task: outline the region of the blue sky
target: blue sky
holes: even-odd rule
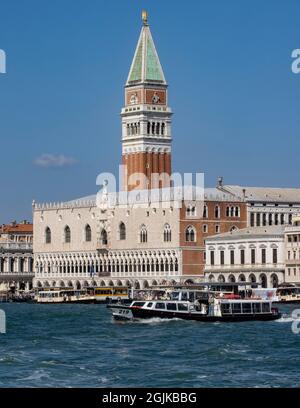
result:
[[[300,76],[291,72],[291,50],[300,47],[300,2],[296,0],[281,1],[271,0],[202,0],[140,0],[51,0],[0,0],[0,48],[7,54],[7,74],[0,74],[0,97],[1,179],[0,224],[14,219],[31,218],[31,199],[39,201],[61,201],[92,194],[97,190],[95,182],[97,174],[103,171],[116,172],[121,156],[120,138],[121,134],[119,114],[123,103],[123,89],[141,27],[141,9],[147,9],[152,32],[169,86],[170,104],[174,112],[173,123],[173,170],[183,172],[205,171],[206,185],[215,186],[217,176],[222,175],[228,184],[300,187],[299,170],[299,138]],[[46,166],[42,164],[55,162],[58,155],[60,167]]]

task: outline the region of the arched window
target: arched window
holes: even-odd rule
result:
[[[195,242],[196,240],[196,232],[194,227],[193,226],[189,226],[186,228],[185,235],[186,242]]]
[[[71,241],[71,231],[69,226],[66,226],[64,230],[64,239],[65,243],[70,243]]]
[[[150,132],[151,124],[148,120],[147,125],[147,133],[149,136]]]
[[[151,132],[154,136],[155,132],[155,122],[152,122],[152,127]]]
[[[277,274],[275,274],[275,273],[271,275],[271,284],[273,288],[277,288],[278,286],[279,280]]]
[[[126,227],[124,223],[122,221],[119,226],[119,239],[121,240],[125,240],[126,238]]]
[[[169,224],[165,224],[164,229],[164,242],[171,242],[171,228]]]
[[[259,277],[259,278],[262,288],[266,288],[267,286],[267,278],[265,274],[261,274]]]
[[[85,230],[85,241],[87,242],[91,242],[92,240],[92,233],[90,225],[86,225]]]
[[[48,226],[45,231],[45,240],[46,244],[50,244],[51,242],[51,230]]]
[[[194,217],[196,216],[196,207],[193,205],[189,205],[186,210],[186,216],[189,217],[191,216]]]
[[[269,220],[269,225],[271,226],[273,224],[272,219],[273,221],[272,214],[273,213],[269,213],[269,218],[268,216]]]
[[[147,243],[147,230],[145,225],[142,225],[140,231],[140,243]]]
[[[107,237],[107,233],[105,229],[104,228],[101,232],[100,238],[101,240],[101,244],[103,245],[107,245],[108,241]]]
[[[215,218],[220,218],[220,206],[218,205],[216,206],[215,207]]]
[[[208,209],[207,205],[204,205],[203,212],[203,218],[208,218]]]
[[[165,123],[162,123],[161,128],[161,134],[164,135],[165,133]]]
[[[263,213],[263,214],[262,218],[263,216],[262,221],[262,225],[265,226],[267,225],[267,214],[265,213]]]
[[[4,272],[4,258],[0,258],[0,272]]]
[[[156,127],[156,134],[159,135],[160,135],[160,124],[161,123],[157,122]]]

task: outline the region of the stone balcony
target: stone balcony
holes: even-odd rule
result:
[[[285,228],[285,233],[296,233],[300,234],[300,226],[289,226]]]
[[[0,252],[12,252],[10,251],[17,252],[24,252],[24,251],[28,252],[32,252],[33,250],[33,245],[32,243],[18,242],[2,242],[4,243],[0,243]]]
[[[244,272],[269,271],[277,271],[284,270],[285,268],[285,264],[281,263],[276,264],[270,263],[268,264],[245,264],[223,265],[206,265],[204,271],[205,273],[214,271],[215,272],[217,271],[226,273],[227,272],[233,272],[231,273],[243,271]]]

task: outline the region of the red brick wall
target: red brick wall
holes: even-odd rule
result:
[[[136,88],[138,89],[133,89],[125,91],[125,104],[127,105],[131,105],[130,98],[131,100],[132,95],[136,95],[137,97],[137,102],[138,104],[142,103],[153,104],[152,99],[155,93],[158,95],[160,100],[156,103],[159,105],[166,105],[167,100],[166,95],[166,90],[152,89]]]
[[[210,201],[205,203],[208,207],[208,218],[202,218],[202,214],[198,214],[195,218],[186,216],[186,208],[184,205],[180,212],[180,245],[183,251],[183,275],[203,275],[205,263],[204,255],[205,251],[205,238],[216,234],[215,229],[216,225],[220,225],[220,233],[229,232],[231,228],[234,226],[239,229],[247,227],[247,216],[246,203],[240,202],[222,202]],[[196,242],[185,242],[185,230],[190,225],[194,226],[196,230]],[[226,217],[226,210],[227,206],[240,206],[240,217]],[[220,218],[215,218],[215,206],[220,205]],[[208,227],[208,233],[203,233],[203,227],[206,223]]]
[[[157,174],[166,173],[171,176],[171,153],[159,153],[145,152],[143,153],[134,153],[126,154],[122,156],[122,164],[127,166],[127,180],[124,179],[125,184],[125,188],[129,191],[137,187],[142,189],[147,188],[151,188],[151,175],[154,173],[159,173]],[[143,184],[139,185],[139,183],[129,184],[129,177],[135,173],[140,173],[144,174],[148,179],[150,183],[148,186]],[[159,187],[169,187],[169,181],[168,180],[160,182]]]

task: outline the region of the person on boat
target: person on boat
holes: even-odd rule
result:
[[[200,299],[196,299],[194,303],[195,309],[196,311],[200,311],[201,309],[201,302],[198,300]]]

